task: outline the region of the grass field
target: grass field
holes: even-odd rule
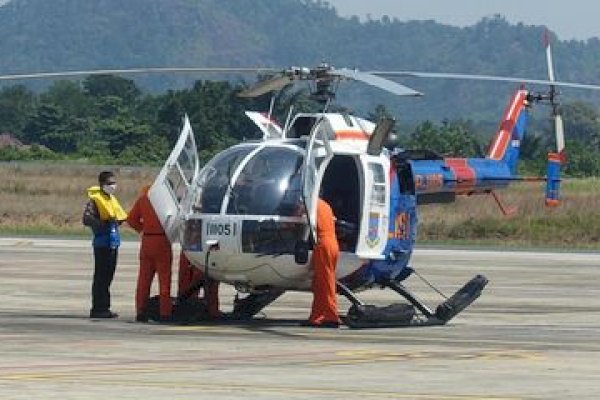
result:
[[[90,235],[89,230],[82,225],[81,220],[83,209],[87,201],[86,188],[97,184],[97,174],[105,169],[116,172],[118,184],[117,196],[126,211],[130,208],[142,186],[153,181],[158,169],[127,167],[104,167],[75,164],[29,163],[0,163],[0,233],[9,234],[42,235]]]
[[[544,183],[518,183],[499,193],[504,203],[516,209],[516,213],[509,217],[504,217],[491,196],[460,197],[454,204],[426,206],[420,208],[419,236],[422,241],[489,243],[512,246],[528,246],[600,249],[600,178],[587,179],[565,179],[561,185],[561,205],[556,208],[548,208],[544,206]]]
[[[483,196],[460,198],[454,204],[421,206],[419,210],[419,240],[425,243],[501,245],[519,247],[539,247],[600,249],[600,179],[564,180],[562,191],[562,205],[554,210],[543,207],[543,185],[539,183],[514,185],[501,193],[504,202],[518,209],[513,217],[504,217],[491,197]],[[81,225],[81,215],[86,201],[85,188],[96,184],[97,174],[105,167],[74,164],[0,163],[0,234],[41,235],[66,235],[89,236],[88,230]],[[142,185],[152,183],[158,168],[114,167],[118,181],[118,196],[125,209],[130,208]],[[133,236],[133,232],[127,228],[124,232],[128,236]]]

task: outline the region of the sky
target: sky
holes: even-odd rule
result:
[[[592,37],[600,37],[600,2],[593,0],[504,0],[500,1],[482,0],[326,0],[336,8],[341,16],[356,15],[364,19],[369,14],[373,19],[377,19],[384,15],[395,17],[401,21],[414,20],[425,20],[432,19],[442,23],[461,27],[475,24],[484,17],[499,14],[504,16],[511,23],[523,22],[528,25],[544,25],[557,34],[560,40],[585,40]]]

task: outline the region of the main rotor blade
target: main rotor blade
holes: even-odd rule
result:
[[[257,97],[269,92],[274,91],[280,90],[292,82],[292,78],[286,75],[280,75],[257,83],[249,88],[244,90],[237,94],[238,97],[246,98],[250,98]]]
[[[411,71],[368,71],[369,74],[380,76],[397,77],[410,77],[423,78],[444,79],[467,80],[506,82],[525,83],[544,85],[551,85],[581,89],[600,90],[600,85],[584,84],[568,82],[564,82],[513,77],[508,77],[488,75],[479,75],[455,73],[440,73]]]
[[[82,76],[116,74],[120,75],[129,74],[159,74],[182,73],[250,73],[266,73],[279,71],[272,68],[262,68],[256,67],[242,68],[200,67],[151,67],[147,68],[110,69],[85,70],[52,72],[40,72],[24,74],[0,75],[0,81],[28,79],[58,78],[65,77],[73,77]]]
[[[392,93],[401,96],[421,96],[424,94],[408,87],[376,75],[371,73],[362,72],[345,68],[340,69],[334,69],[328,72],[333,75],[339,75],[351,79],[356,80]]]

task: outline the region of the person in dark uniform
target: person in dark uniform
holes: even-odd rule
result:
[[[99,174],[98,179],[99,186],[88,187],[87,193],[89,200],[85,207],[82,219],[82,223],[92,229],[93,235],[94,269],[92,288],[92,306],[90,312],[90,318],[115,318],[119,315],[111,311],[110,287],[116,270],[118,251],[120,244],[119,225],[126,219],[127,215],[114,195],[116,188],[115,174],[110,171],[104,171]]]

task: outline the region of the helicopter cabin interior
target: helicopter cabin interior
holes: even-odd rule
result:
[[[327,202],[331,207],[336,218],[340,221],[345,221],[346,225],[338,223],[336,231],[341,251],[355,252],[358,239],[358,227],[360,222],[361,212],[361,188],[362,188],[359,171],[356,158],[349,155],[335,155],[328,164],[323,177],[320,190],[321,198]]]

